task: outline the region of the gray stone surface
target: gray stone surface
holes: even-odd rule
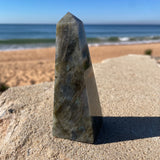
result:
[[[96,137],[101,126],[102,120],[101,115],[101,111],[97,89],[93,70],[88,47],[86,40],[83,24],[81,21],[70,13],[68,13],[57,23],[56,42],[56,49],[55,72],[55,87],[54,96],[53,131],[53,135],[57,137],[64,138],[89,143],[93,143]]]
[[[119,159],[126,160],[160,160],[160,111],[160,68],[153,59],[147,56],[135,56],[126,56],[107,60],[100,64],[93,65],[102,108],[103,120],[106,122],[104,126],[109,131],[102,134],[104,141],[99,145],[76,142],[66,139],[56,138],[52,136],[53,114],[53,101],[54,83],[44,83],[36,85],[20,87],[10,88],[0,96],[0,160],[107,160],[115,160]]]

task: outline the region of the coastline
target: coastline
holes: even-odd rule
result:
[[[5,51],[0,51],[0,81],[5,83],[11,87],[16,86],[20,86],[27,85],[36,84],[48,81],[53,81],[54,79],[54,66],[55,52],[55,48],[53,47],[48,47],[48,48],[26,49],[21,50]],[[152,50],[152,56],[159,57],[160,55],[160,43],[150,43],[148,44],[142,44],[112,45],[90,46],[89,47],[92,63],[98,63],[106,59],[111,58],[122,56],[130,54],[138,54],[143,55],[145,51],[145,50],[150,49]]]
[[[7,51],[20,50],[33,49],[50,48],[55,47],[56,39],[11,39],[9,40],[0,40],[0,51]],[[129,45],[146,44],[151,44],[160,43],[160,37],[139,37],[135,38],[123,37],[111,37],[109,38],[87,38],[87,42],[89,47],[96,46],[94,47],[101,46],[108,46],[113,45],[111,46],[124,45]],[[130,40],[133,39],[135,40]]]

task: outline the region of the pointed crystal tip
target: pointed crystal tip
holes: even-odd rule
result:
[[[58,23],[58,24],[65,23],[78,23],[76,22],[80,23],[78,22],[82,23],[82,21],[75,16],[69,12],[67,12],[67,14],[63,17],[61,19]]]

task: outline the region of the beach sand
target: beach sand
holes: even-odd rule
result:
[[[28,49],[24,50],[8,51],[0,51],[0,81],[6,83],[9,87],[36,84],[44,82],[49,82],[54,80],[54,70],[55,52],[55,48],[43,48],[39,49]],[[144,54],[145,50],[148,49],[152,49],[152,55],[157,57],[160,56],[160,43],[155,43],[157,44],[147,44],[121,45],[99,46],[97,47],[93,46],[89,47],[90,52],[92,61],[92,63],[98,63],[105,59],[110,58],[116,57],[129,54]]]

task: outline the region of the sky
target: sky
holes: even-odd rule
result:
[[[54,24],[58,22],[67,12],[70,12],[82,20],[84,23],[89,24],[128,24],[132,23],[141,24],[160,24],[160,0],[0,0],[0,23],[37,23]]]

